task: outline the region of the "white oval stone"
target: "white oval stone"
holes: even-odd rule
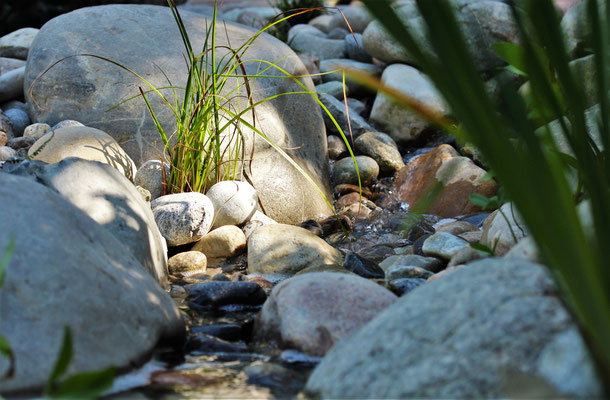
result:
[[[214,206],[215,214],[213,225],[214,228],[226,225],[239,225],[249,220],[256,210],[257,206],[257,194],[255,189],[249,184],[245,182],[235,181],[221,181],[212,186],[206,194]]]

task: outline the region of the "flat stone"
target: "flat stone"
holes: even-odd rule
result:
[[[47,133],[35,142],[28,152],[29,157],[49,163],[56,163],[68,157],[76,157],[92,161],[96,161],[108,164],[123,173],[129,180],[133,181],[136,167],[134,162],[112,137],[100,130],[93,128],[76,126],[57,129]]]
[[[169,246],[176,246],[195,242],[202,238],[211,229],[214,212],[214,207],[208,197],[200,193],[194,192],[186,192],[184,193],[172,194],[159,197],[151,202],[151,206],[155,220],[162,234],[165,238]]]
[[[330,159],[334,160],[347,151],[347,147],[343,139],[338,136],[334,135],[327,136],[328,148],[328,154]]]
[[[395,302],[358,331],[335,344],[311,374],[305,388],[306,395],[330,398],[508,398],[504,384],[506,376],[518,371],[527,371],[527,375],[540,376],[558,393],[550,397],[581,396],[594,398],[602,396],[601,380],[594,375],[592,358],[572,318],[558,297],[556,287],[542,266],[525,262],[496,259],[486,259],[469,264],[438,280],[427,283]],[[523,398],[519,394],[509,398]],[[563,338],[569,333],[569,340]],[[561,382],[567,376],[569,381]]]
[[[385,276],[384,271],[380,268],[378,264],[372,261],[360,256],[353,252],[348,252],[342,265],[345,269],[354,273],[364,278],[371,279],[383,279]]]
[[[450,222],[439,226],[436,230],[438,232],[447,232],[457,236],[464,233],[474,231],[479,231],[478,227],[470,222],[464,221],[453,221],[455,222]]]
[[[295,36],[293,40],[290,42],[290,46],[294,51],[311,54],[317,57],[321,60],[343,57],[345,54],[345,44],[343,39],[330,39],[306,33],[302,33]]]
[[[226,258],[234,256],[244,251],[246,247],[246,238],[242,230],[236,226],[232,225],[225,225],[211,231],[205,235],[192,247],[192,251],[198,251],[204,254],[209,258]]]
[[[316,93],[321,94],[319,95],[327,94],[341,101],[344,97],[344,87],[341,81],[328,81],[318,85],[316,85]],[[348,95],[350,94],[348,85],[345,88],[345,94]]]
[[[350,137],[350,126],[351,128],[351,135],[355,138],[363,133],[374,130],[370,124],[356,112],[349,109],[349,126],[348,123],[348,114],[345,108],[345,104],[329,94],[322,94],[318,96],[320,100],[329,111],[343,132],[346,137]],[[334,123],[326,113],[323,113],[323,118],[326,126],[329,133],[338,134],[339,130]]]
[[[213,282],[206,282],[188,285],[185,286],[188,292],[187,300],[192,304],[204,308],[216,308],[221,306],[234,304],[247,305],[259,305],[264,303],[267,298],[263,289],[255,283],[251,282],[229,282],[215,281]]]
[[[332,247],[322,239],[303,228],[282,224],[262,225],[252,233],[248,240],[248,272],[260,274],[293,274],[309,266],[320,265],[342,264],[343,257],[340,251]]]
[[[26,60],[30,48],[39,30],[34,28],[23,28],[6,35],[0,38],[0,57],[6,57]]]
[[[423,251],[426,256],[432,256],[441,258],[449,261],[458,251],[469,246],[468,242],[456,236],[446,232],[437,232],[425,240],[423,244]]]
[[[357,276],[341,273],[320,272],[305,274],[286,280],[276,286],[255,322],[254,334],[255,340],[263,341],[276,340],[282,348],[290,348],[315,356],[322,356],[338,341],[364,325],[396,300],[396,296],[384,288],[370,281]]]
[[[407,254],[405,255],[397,255],[391,256],[382,261],[379,265],[387,274],[390,269],[401,267],[420,267],[431,272],[435,273],[441,270],[444,265],[442,261],[434,257],[425,257],[413,254]]]

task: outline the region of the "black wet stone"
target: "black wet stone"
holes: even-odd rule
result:
[[[477,213],[458,218],[459,221],[465,221],[473,224],[478,227],[482,227],[484,221],[491,213],[487,211]]]
[[[417,278],[402,278],[393,280],[388,283],[388,288],[398,296],[402,296],[408,293],[419,286],[425,283],[427,279]]]
[[[243,339],[243,330],[241,326],[234,324],[214,324],[216,325],[195,326],[190,328],[193,334],[202,334],[214,337],[228,341],[237,341]]]
[[[237,304],[240,305],[259,305],[265,302],[266,298],[265,292],[258,284],[251,282],[235,282],[214,281],[210,282],[204,282],[185,286],[185,289],[189,292],[186,300],[191,303],[197,306],[202,307],[216,308],[221,306]]]
[[[383,279],[385,275],[384,271],[380,268],[378,264],[372,261],[360,256],[357,254],[352,252],[348,252],[346,257],[342,265],[346,269],[358,275],[368,279]]]
[[[413,244],[413,254],[423,256],[425,256],[423,252],[423,244],[425,240],[431,236],[431,234],[425,234],[416,240],[415,240]]]
[[[305,229],[318,236],[323,236],[324,232],[323,228],[322,227],[317,221],[311,219],[303,222],[302,222],[300,226]]]
[[[231,281],[231,279],[227,276],[224,274],[220,273],[213,276],[212,281]]]

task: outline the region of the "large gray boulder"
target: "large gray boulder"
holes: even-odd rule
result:
[[[306,390],[323,398],[526,398],[525,391],[510,397],[503,386],[526,390],[515,383],[524,374],[554,390],[545,397],[571,397],[601,398],[602,390],[600,382],[596,377],[591,357],[570,315],[557,295],[557,290],[549,276],[541,266],[523,261],[495,259],[487,259],[469,264],[442,278],[419,287],[400,299],[357,332],[336,344],[309,377]]]
[[[0,332],[10,343],[16,357],[15,372],[13,378],[0,380],[0,391],[4,395],[40,390],[47,381],[60,349],[64,327],[70,326],[73,336],[74,357],[67,374],[101,369],[111,366],[121,369],[127,369],[147,358],[155,345],[162,339],[181,338],[185,330],[178,309],[170,297],[113,235],[54,191],[28,179],[0,172],[0,218],[2,225],[0,232],[0,251],[4,252],[12,235],[16,235],[16,247],[8,265],[3,286],[0,290]],[[5,372],[8,366],[8,359],[0,356],[0,371]]]
[[[156,6],[112,5],[81,9],[58,17],[48,22],[40,31],[29,53],[24,86],[27,92],[40,74],[55,62],[65,57],[81,53],[88,53],[106,57],[132,69],[158,87],[168,86],[165,73],[174,86],[184,86],[187,72],[183,56],[184,46],[170,10]],[[27,96],[33,120],[45,121],[51,125],[66,119],[77,120],[88,126],[100,129],[114,137],[138,165],[150,159],[157,159],[163,148],[159,135],[142,99],[137,98],[107,112],[120,101],[139,94],[139,87],[147,88],[138,78],[110,63],[91,57],[73,57],[58,64],[42,77]],[[296,94],[279,97],[256,107],[256,126],[275,144],[288,152],[326,193],[330,195],[324,126],[319,107],[310,94]],[[248,159],[254,145],[254,160],[246,166],[267,213],[273,218],[284,223],[298,223],[305,219],[328,215],[330,210],[317,191],[294,167],[266,142],[242,126],[245,139],[245,153]],[[259,36],[241,60],[264,59],[276,63],[293,75],[305,75],[307,71],[298,57],[289,47],[269,35]],[[272,67],[263,74],[279,78],[260,78],[250,82],[254,102],[282,93],[304,89]],[[255,31],[244,26],[229,23],[218,26],[217,46],[226,45],[229,36],[232,48],[237,48],[254,35]],[[207,26],[212,22],[204,16],[186,11],[181,13],[195,50],[202,49]],[[175,126],[175,117],[166,104],[150,93],[149,98],[162,126],[171,133]],[[258,62],[245,62],[246,73],[256,74],[269,66]],[[231,95],[235,106],[247,104],[245,87],[240,87],[240,96]],[[311,78],[301,78],[301,82],[314,92]],[[228,91],[234,88],[234,80],[229,80],[224,88]],[[252,123],[252,112],[243,116]],[[171,90],[164,93],[173,102]],[[218,58],[227,51],[219,48]]]
[[[76,158],[67,158],[56,164],[49,164],[39,161],[26,161],[12,168],[12,173],[30,178],[54,190],[114,235],[118,240],[149,272],[162,286],[167,286],[167,250],[165,239],[161,236],[150,207],[144,200],[133,184],[120,172],[108,164]],[[3,169],[9,169],[10,165]]]

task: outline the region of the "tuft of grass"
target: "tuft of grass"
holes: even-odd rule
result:
[[[574,313],[605,381],[610,382],[610,248],[610,157],[610,121],[608,92],[610,79],[609,36],[610,6],[605,2],[587,0],[588,22],[592,28],[592,46],[595,60],[600,109],[598,124],[603,146],[596,146],[585,124],[584,95],[579,79],[568,65],[569,60],[555,7],[551,0],[523,0],[510,4],[521,36],[522,50],[507,49],[519,53],[519,68],[529,79],[532,94],[527,103],[509,83],[499,78],[501,101],[499,107],[487,94],[481,77],[476,70],[450,3],[446,0],[415,0],[428,27],[427,38],[433,47],[434,55],[426,53],[415,40],[408,27],[404,26],[389,4],[373,0],[363,0],[373,15],[380,19],[387,31],[416,57],[421,68],[432,80],[445,98],[459,124],[424,111],[420,114],[454,134],[466,138],[477,146],[523,217],[540,251],[541,256],[554,275],[566,302]],[[561,135],[569,142],[574,154],[568,166],[546,122],[558,120]],[[581,196],[576,196],[568,181],[574,167],[582,177]],[[577,210],[579,199],[584,199],[591,210],[592,224]],[[413,107],[412,99],[387,94],[417,112],[418,104]],[[371,84],[385,91],[383,85],[364,76]]]

